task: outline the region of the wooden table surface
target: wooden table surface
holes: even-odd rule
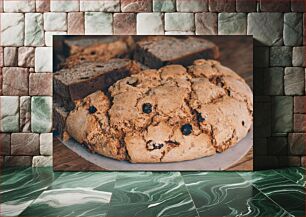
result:
[[[251,36],[217,36],[219,37],[211,36],[206,36],[204,37],[214,42],[219,48],[221,53],[220,62],[224,65],[232,69],[245,79],[249,86],[253,89],[253,40]],[[63,171],[91,171],[104,170],[104,169],[93,164],[84,159],[72,151],[64,145],[56,138],[54,138],[53,148],[53,164],[54,170]],[[228,170],[253,170],[253,147],[238,163],[230,167]]]

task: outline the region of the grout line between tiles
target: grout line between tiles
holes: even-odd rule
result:
[[[262,191],[255,185],[253,183],[249,183],[262,194],[264,195],[262,196],[264,196],[273,203],[283,210],[291,216],[295,216],[289,212],[283,207],[275,201]],[[244,178],[238,173],[237,173],[241,178],[249,182],[251,181],[247,180]]]
[[[28,203],[30,204],[22,210],[18,215],[18,216],[22,216],[21,214],[29,207],[43,194],[46,190],[48,190],[53,183],[61,174],[53,180],[52,181],[46,188],[42,190],[40,194],[34,199],[30,202],[32,203]],[[52,172],[54,176],[54,171],[52,171]]]
[[[109,203],[109,210],[111,206],[112,197],[113,199],[113,194],[115,189],[115,185],[118,177],[118,172],[115,172],[115,176],[113,188],[111,193],[111,197]],[[108,209],[107,213],[108,215],[108,211],[109,211]]]
[[[196,210],[196,212],[198,216],[199,217],[200,217],[198,210],[198,209],[195,204],[193,198],[190,193],[188,188],[182,175],[181,172],[179,172],[182,179],[185,187],[187,191],[188,195],[189,195]]]
[[[284,178],[290,181],[291,182],[292,182],[300,186],[305,188],[306,186],[301,185],[294,181],[294,180],[287,177],[283,175],[279,172],[276,170],[272,170],[276,172]],[[304,180],[305,182],[305,177]]]

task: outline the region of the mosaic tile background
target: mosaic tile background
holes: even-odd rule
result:
[[[52,35],[61,34],[140,34],[169,35],[173,34],[202,35],[254,35],[254,56],[255,134],[255,168],[273,168],[285,166],[304,166],[305,129],[305,52],[304,28],[305,17],[303,0],[283,0],[279,1],[265,0],[0,0],[1,23],[0,28],[0,137],[0,166],[52,166]]]

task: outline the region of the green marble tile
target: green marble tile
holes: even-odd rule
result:
[[[236,178],[239,177],[237,173],[238,172],[199,172],[196,171],[192,172],[180,172],[182,176],[185,183],[193,183],[195,179],[196,180],[202,180],[203,177],[208,175],[211,177],[217,177],[217,180],[221,178],[224,179]]]
[[[262,194],[247,181],[243,179],[235,172],[212,172],[188,173],[186,172],[182,174],[188,190],[194,202],[200,216],[259,216],[257,215],[266,216],[288,216],[287,212],[264,195]]]
[[[118,174],[113,193],[110,206],[109,216],[125,216],[123,215],[132,216],[198,216],[197,212],[193,202],[185,186],[182,178],[179,172],[133,172],[135,173],[126,172],[124,173],[118,173]]]
[[[29,206],[19,215],[22,216],[37,216],[39,213],[39,216],[105,216],[109,208],[109,204],[111,196],[111,192],[107,192],[89,189],[87,188],[80,188],[74,187],[72,188],[68,188],[49,190],[45,191]]]
[[[299,167],[293,167],[289,168],[283,169],[274,170],[279,173],[283,176],[287,178],[304,187],[306,186],[305,174],[305,170],[303,168]]]
[[[14,169],[4,171],[1,180],[0,196],[1,200],[1,216],[13,216],[18,215],[36,199],[57,177],[57,175],[53,173],[52,168],[29,168],[25,169]]]
[[[279,173],[273,170],[266,170],[264,171],[259,171],[251,173],[240,173],[241,176],[250,183],[251,183],[258,189],[272,200],[278,204],[284,209],[291,214],[297,216],[305,216],[305,188],[302,186],[287,178],[286,178]]]
[[[19,168],[9,167],[1,170],[0,182],[1,186],[6,183],[10,183],[14,179],[19,179],[23,177],[32,173],[32,169],[31,167]]]
[[[170,12],[175,11],[175,0],[154,0],[153,3],[153,11],[156,12]]]
[[[112,198],[111,203],[114,204],[126,204],[142,202],[150,202],[170,200],[178,196],[184,196],[189,197],[188,191],[183,183],[169,183],[155,182],[146,182],[142,183],[138,182],[133,184],[131,183],[128,184],[119,188],[114,189]]]
[[[34,216],[38,214],[46,216],[105,216],[108,210],[116,177],[116,173],[110,172],[63,172],[52,184],[49,188],[45,191],[26,209],[20,214],[23,216]]]
[[[237,172],[237,174],[243,178],[245,180],[251,182],[252,180],[253,174],[256,172]]]
[[[140,201],[136,203],[128,204],[111,204],[110,208],[106,216],[143,216],[141,217],[148,216],[199,216],[193,204],[191,199],[187,197],[179,199],[179,201],[174,198],[174,201],[167,201],[145,202]]]
[[[160,182],[164,182],[168,183],[169,182],[176,183],[181,182],[183,181],[180,172],[118,172],[118,173],[115,185],[116,187],[131,181],[134,182],[142,182],[140,183],[147,182],[155,181]]]
[[[31,130],[32,132],[43,133],[50,132],[52,127],[52,97],[42,96],[35,96],[31,98]]]
[[[304,190],[301,175],[303,168],[293,168],[281,170],[275,170],[252,172],[142,172],[53,172],[51,168],[26,168],[22,169],[5,169],[1,175],[1,216],[14,215],[31,216],[165,216],[290,216],[290,214],[304,217]]]
[[[225,196],[216,200],[220,200],[217,204],[211,203],[209,202],[205,205],[197,209],[201,217],[202,216],[290,216],[290,214],[277,204],[261,193],[255,188],[251,186],[247,187],[242,184],[239,186],[236,185],[233,190],[230,185],[226,186],[223,186]],[[228,190],[224,189],[228,188]]]
[[[112,190],[114,186],[117,174],[116,172],[63,172],[58,179],[54,181],[50,187],[50,189],[67,188],[79,187],[86,188],[94,189],[102,191],[108,191],[108,192],[112,191]]]
[[[136,172],[130,173],[129,171],[124,173],[118,173],[115,185],[115,190],[112,199],[112,204],[119,203],[125,203],[148,202],[163,200],[173,197],[176,192],[184,193],[188,196],[183,180],[179,172]]]

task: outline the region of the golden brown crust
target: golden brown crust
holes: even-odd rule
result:
[[[69,116],[67,120],[67,130],[77,141],[87,144],[92,150],[103,155],[117,159],[126,159],[132,162],[152,163],[190,160],[215,154],[217,152],[222,152],[235,144],[245,137],[252,124],[252,112],[253,105],[252,92],[243,79],[231,70],[223,66],[219,62],[211,60],[197,60],[193,65],[187,68],[179,65],[169,65],[156,70],[146,70],[118,81],[109,88],[111,98],[107,98],[102,92],[92,94],[85,98]],[[98,110],[93,114],[89,114],[88,109],[93,104]],[[74,130],[75,123],[83,124]]]

